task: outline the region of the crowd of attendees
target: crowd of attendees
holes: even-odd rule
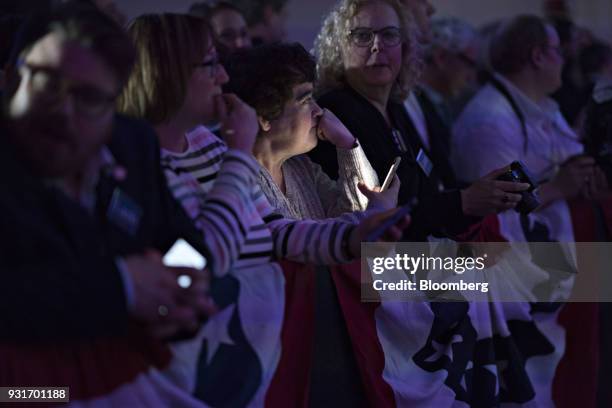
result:
[[[609,309],[593,303],[585,309],[561,302],[417,302],[389,305],[360,302],[361,245],[405,204],[413,206],[410,213],[389,226],[375,239],[388,242],[469,241],[545,242],[608,241],[612,240],[612,45],[572,23],[566,9],[550,6],[545,17],[522,15],[490,23],[480,30],[455,17],[437,17],[429,0],[339,0],[323,19],[313,50],[285,41],[286,0],[222,0],[194,4],[184,13],[143,14],[129,21],[112,1],[64,1],[38,13],[2,16],[2,90],[0,224],[5,235],[0,246],[0,356],[0,386],[69,386],[71,406],[240,407],[330,406],[417,407],[562,406],[607,406],[612,400],[605,383],[611,368]],[[179,238],[185,240],[208,261],[205,269],[165,265],[161,258]],[[519,160],[537,183],[538,206],[530,213],[515,211],[531,184],[499,179]],[[388,189],[379,188],[397,156],[402,159]],[[367,330],[379,331],[375,341],[366,342]],[[569,268],[579,269],[574,258],[568,257]],[[355,316],[374,321],[370,327]]]

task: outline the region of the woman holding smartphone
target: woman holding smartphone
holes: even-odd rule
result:
[[[313,97],[315,66],[313,57],[299,44],[263,45],[236,53],[225,63],[231,80],[225,87],[255,108],[260,126],[254,147],[254,155],[261,166],[259,183],[269,202],[282,214],[291,218],[321,220],[339,212],[360,209],[365,206],[361,196],[369,201],[368,208],[395,207],[400,184],[397,177],[391,177],[390,189],[382,193],[371,190],[359,182],[367,181],[377,186],[378,179],[354,137],[332,112],[320,108]],[[360,262],[334,268],[319,267],[312,271],[304,270],[308,277],[308,287],[314,287],[314,291],[296,290],[286,295],[307,304],[315,311],[309,319],[291,314],[288,318],[301,320],[306,329],[293,328],[293,332],[299,332],[303,340],[300,344],[289,344],[283,351],[281,370],[285,361],[292,361],[292,366],[308,367],[311,371],[309,393],[311,406],[359,406],[365,397],[351,336],[347,328],[347,302],[360,310],[367,310],[367,306],[360,306],[360,294],[352,292],[348,295],[338,289],[347,283],[347,276],[359,276]],[[305,154],[314,148],[320,139],[329,141],[335,147],[339,168],[339,180],[332,180]],[[347,219],[362,217],[363,213],[349,213],[342,217]],[[302,359],[303,349],[312,350],[312,354]],[[328,388],[334,383],[333,392]]]
[[[357,0],[342,0],[326,18],[315,44],[317,60],[317,102],[334,113],[357,138],[379,178],[383,178],[395,158],[400,155],[402,159],[397,172],[401,183],[398,202],[404,204],[417,197],[418,203],[414,211],[414,221],[404,238],[411,241],[425,241],[429,235],[455,237],[463,233],[483,216],[514,208],[521,198],[517,192],[526,189],[523,185],[495,180],[505,169],[495,171],[462,190],[439,191],[432,162],[413,136],[413,127],[402,104],[419,77],[420,59],[417,28],[405,6],[394,0],[365,2]],[[322,142],[310,155],[329,175],[335,172],[336,164],[331,145]]]
[[[356,139],[331,111],[320,108],[313,97],[315,63],[311,55],[298,43],[263,46],[238,52],[228,59],[226,68],[230,74],[230,82],[224,87],[229,91],[235,93],[244,101],[255,108],[260,126],[253,149],[254,155],[261,166],[259,180],[262,189],[273,206],[287,216],[299,219],[322,219],[351,211],[370,209],[388,209],[396,207],[399,180],[389,184],[392,188],[384,194],[378,193],[378,178]],[[321,166],[312,162],[306,154],[316,146],[319,140],[326,140],[334,146],[339,166],[339,180],[333,180],[322,171]],[[253,71],[258,72],[257,76],[252,75]],[[272,59],[276,64],[269,64]]]

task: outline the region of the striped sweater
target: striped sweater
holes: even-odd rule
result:
[[[163,150],[161,163],[171,190],[200,228],[205,232],[204,237],[215,256],[212,262],[214,275],[221,276],[233,269],[241,269],[268,262],[274,259],[288,259],[293,261],[326,264],[346,262],[350,260],[345,248],[354,225],[346,220],[302,221],[288,219],[273,210],[257,182],[259,165],[252,157],[227,148],[224,143],[204,127],[197,127],[187,135],[189,146],[186,152],[176,153]]]
[[[216,244],[212,271],[217,279],[213,296],[221,311],[213,316],[194,339],[171,346],[175,358],[165,373],[174,383],[210,405],[215,405],[215,395],[227,389],[227,384],[233,384],[230,394],[222,397],[249,400],[252,406],[263,406],[267,389],[271,382],[281,355],[281,330],[285,307],[285,279],[281,268],[275,259],[287,259],[300,262],[326,264],[350,261],[346,248],[354,223],[342,220],[304,221],[288,219],[273,210],[255,179],[259,166],[253,157],[228,149],[226,145],[204,127],[198,127],[186,135],[189,146],[186,152],[180,154],[162,151],[162,166],[166,174],[170,188],[190,215],[203,230],[205,239]],[[240,364],[235,364],[236,355],[240,355]],[[257,379],[257,387],[253,388],[252,379]]]

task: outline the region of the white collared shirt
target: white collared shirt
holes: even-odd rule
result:
[[[423,144],[428,151],[430,150],[430,146],[429,135],[427,130],[427,126],[424,114],[422,109],[414,93],[412,91],[404,102],[404,106]]]
[[[558,166],[570,157],[583,152],[583,147],[577,136],[562,115],[556,103],[550,98],[539,104],[530,99],[502,75],[495,74],[496,78],[505,86],[523,114],[528,135],[526,141],[524,136],[520,121],[506,97],[490,84],[481,89],[459,117],[453,128],[451,161],[459,179],[466,182],[471,182],[498,168],[502,167],[516,160],[521,160],[539,182],[550,178],[558,171]]]

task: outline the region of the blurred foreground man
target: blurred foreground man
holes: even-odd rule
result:
[[[114,102],[129,74],[135,58],[130,40],[117,24],[91,7],[61,6],[54,14],[32,18],[23,28],[8,82],[0,135],[0,176],[3,192],[0,201],[0,222],[4,236],[0,251],[0,308],[4,311],[0,316],[0,383],[4,386],[69,386],[71,402],[87,401],[87,405],[138,406],[199,406],[198,402],[166,381],[155,369],[167,366],[170,356],[162,340],[190,336],[214,308],[202,290],[207,284],[206,272],[187,268],[170,268],[163,265],[160,257],[179,237],[187,240],[199,251],[208,256],[199,234],[166,188],[166,181],[159,167],[159,148],[152,130],[143,124],[114,115]],[[189,288],[180,288],[176,279],[181,275],[191,276]]]

